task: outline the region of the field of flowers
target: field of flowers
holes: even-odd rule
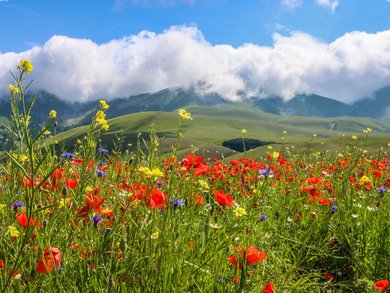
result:
[[[109,106],[103,99],[84,140],[79,142],[72,152],[60,151],[56,145],[46,145],[45,135],[55,128],[56,110],[48,112],[48,123],[38,130],[29,129],[29,115],[32,105],[24,104],[24,95],[29,86],[23,86],[25,77],[33,68],[27,59],[17,65],[18,72],[10,89],[10,100],[13,110],[12,125],[7,126],[10,133],[9,148],[2,153],[0,181],[0,287],[3,292],[279,292],[371,292],[388,290],[390,274],[390,202],[389,195],[390,181],[389,160],[385,154],[366,155],[363,145],[371,129],[366,129],[361,137],[350,138],[353,146],[338,154],[291,153],[285,145],[279,151],[271,150],[266,158],[249,157],[244,152],[242,157],[226,160],[216,159],[206,160],[194,151],[184,156],[176,155],[183,125],[192,117],[183,109],[179,111],[177,143],[170,154],[162,155],[157,154],[159,140],[152,130],[149,141],[140,140],[134,151],[122,152],[106,149],[98,143],[100,132],[109,129],[109,122],[104,118]]]

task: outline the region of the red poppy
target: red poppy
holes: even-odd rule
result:
[[[0,260],[0,269],[4,268],[5,264],[3,260],[1,258]]]
[[[195,203],[197,206],[201,206],[204,202],[204,200],[205,200],[203,196],[199,194],[197,194],[195,199]]]
[[[333,281],[335,277],[333,277],[335,276],[329,273],[324,273],[324,277],[330,281]]]
[[[252,246],[251,246],[247,249],[246,254],[246,259],[248,263],[253,264],[266,259],[267,258],[267,254],[264,252],[259,251],[258,249]]]
[[[36,270],[37,273],[49,273],[54,270],[54,266],[59,266],[62,258],[62,255],[59,249],[55,247],[49,247],[51,248],[47,248],[44,252],[44,253],[43,257],[42,255],[38,263]]]
[[[269,282],[265,285],[263,293],[271,293],[275,292],[274,285],[272,282]]]
[[[194,177],[196,177],[202,175],[207,174],[211,171],[207,163],[203,162],[203,156],[196,156],[193,154],[187,154],[185,158],[182,161],[183,167],[184,165],[185,171],[183,172],[189,172],[193,167],[194,173]]]
[[[213,191],[213,192],[215,196],[218,203],[225,206],[235,206],[235,204],[233,200],[232,196],[229,195],[222,191],[216,190]]]
[[[235,256],[233,255],[229,255],[227,258],[228,261],[235,266],[237,265],[237,261]]]
[[[67,178],[66,181],[66,186],[72,189],[76,188],[77,186],[77,181],[69,178]]]
[[[76,158],[72,160],[71,164],[74,164],[78,165],[83,163],[85,161],[81,158]]]
[[[166,193],[159,190],[152,190],[154,191],[153,195],[152,193],[149,200],[147,200],[146,204],[151,207],[154,208],[162,209],[164,205],[166,202],[167,196],[166,198]]]
[[[17,216],[17,220],[22,227],[26,227],[28,222],[28,218],[26,213],[25,212],[20,214],[18,212]],[[32,227],[33,227],[35,222],[34,221],[33,217],[30,217],[29,226]]]
[[[385,279],[384,280],[380,280],[375,283],[374,287],[375,289],[380,291],[384,291],[388,288],[389,284],[389,281]]]

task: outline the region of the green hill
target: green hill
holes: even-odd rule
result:
[[[366,118],[345,117],[329,118],[322,118],[291,116],[282,116],[266,113],[259,110],[249,109],[244,105],[240,108],[230,105],[210,107],[194,106],[187,108],[192,114],[193,120],[183,122],[183,138],[180,145],[181,150],[187,150],[193,147],[200,149],[212,149],[214,153],[226,156],[234,155],[234,151],[222,146],[224,142],[241,136],[241,129],[247,129],[246,137],[263,141],[282,143],[281,137],[283,130],[287,131],[285,143],[303,146],[316,134],[317,139],[325,142],[331,146],[340,142],[340,138],[344,135],[348,137],[361,134],[363,129],[371,128],[376,136],[375,141],[380,141],[377,145],[387,145],[389,131],[390,127],[385,123]],[[110,130],[101,134],[101,145],[112,149],[119,136],[121,140],[121,148],[126,149],[129,144],[136,146],[138,132],[143,132],[142,137],[147,139],[150,127],[152,123],[161,141],[161,152],[169,152],[176,140],[179,117],[176,112],[141,112],[117,117],[109,120]],[[78,139],[82,139],[86,132],[88,126],[83,126],[59,134],[54,139],[58,141],[62,141],[66,148],[72,148]]]

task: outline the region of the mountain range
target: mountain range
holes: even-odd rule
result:
[[[353,104],[348,104],[329,98],[317,95],[297,95],[293,99],[286,101],[279,97],[260,98],[254,97],[237,102],[230,101],[217,94],[200,95],[194,89],[165,89],[155,93],[148,93],[127,97],[111,99],[109,102],[110,108],[107,112],[107,119],[133,113],[152,111],[172,112],[178,109],[196,105],[198,106],[239,105],[269,113],[284,116],[322,117],[323,118],[345,116],[370,118],[390,123],[390,86],[379,90],[370,97],[358,101]],[[100,105],[97,101],[82,103],[77,102],[71,103],[64,101],[45,91],[36,91],[36,99],[32,115],[32,123],[39,124],[46,120],[51,109],[55,109],[58,113],[58,120],[61,131],[81,125],[89,124]],[[10,117],[10,106],[8,100],[4,98],[0,100],[0,117]]]

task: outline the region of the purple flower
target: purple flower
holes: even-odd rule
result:
[[[68,152],[64,153],[60,156],[63,158],[73,158],[76,156],[72,153]]]
[[[265,221],[269,219],[269,216],[265,215],[261,212],[260,215],[260,221]]]
[[[274,175],[274,171],[272,170],[268,167],[267,168],[259,170],[259,175],[261,175],[266,176],[266,175],[270,176]]]
[[[179,200],[172,199],[171,197],[170,202],[173,206],[175,208],[180,207],[185,205],[185,202],[178,199]]]
[[[94,217],[90,218],[90,222],[91,221],[93,222],[95,227],[98,226],[96,225],[102,221],[102,217],[98,216],[92,216]]]
[[[333,205],[331,211],[331,213],[335,213],[337,211],[338,207],[337,205]]]
[[[100,147],[99,149],[98,147],[98,151],[102,153],[103,154],[108,154],[108,150]]]
[[[164,186],[164,182],[160,180],[159,179],[156,183],[157,185],[161,187],[163,184]]]
[[[16,202],[12,204],[12,206],[15,212],[17,211],[17,209],[25,206],[25,203],[23,202]]]
[[[95,171],[98,176],[99,177],[103,177],[107,175],[108,174],[104,171],[100,169],[96,169]]]
[[[387,191],[386,188],[382,187],[377,187],[376,190],[380,193],[385,193]]]

